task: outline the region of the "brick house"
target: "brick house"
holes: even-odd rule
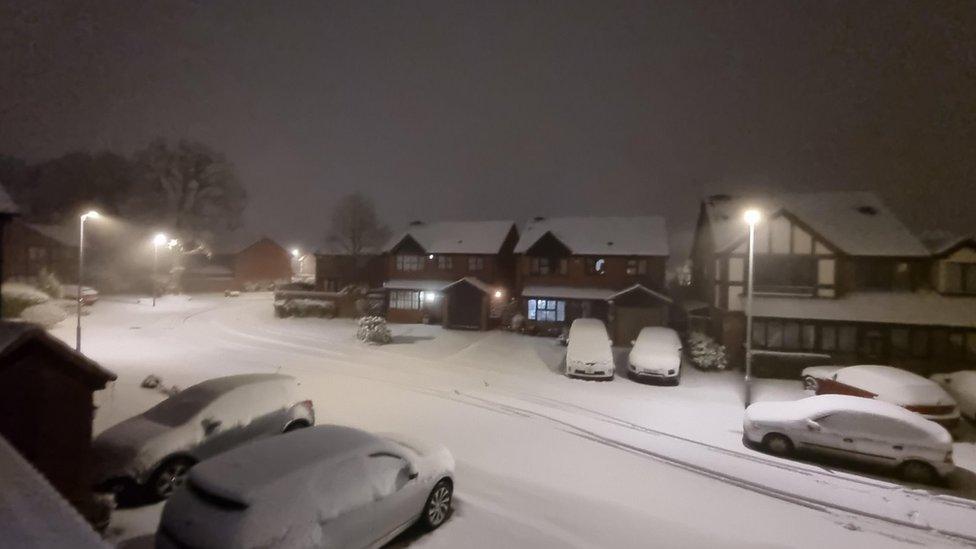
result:
[[[976,247],[967,238],[934,252],[899,221],[877,196],[866,192],[822,192],[789,194],[757,199],[716,195],[702,202],[692,253],[692,296],[701,302],[709,332],[729,349],[734,364],[744,362],[744,289],[747,278],[748,230],[741,213],[748,207],[759,207],[766,213],[756,229],[753,348],[762,351],[823,354],[838,363],[881,363],[905,367],[923,373],[976,366]]]
[[[515,249],[518,256],[517,279],[521,310],[531,328],[546,331],[553,331],[567,325],[577,318],[594,317],[605,321],[615,342],[621,345],[633,340],[642,327],[668,324],[671,299],[666,295],[665,282],[666,263],[669,254],[665,221],[659,216],[636,217],[586,217],[536,218],[527,224]]]
[[[358,285],[374,288],[380,287],[384,280],[386,272],[386,257],[374,251],[366,252],[360,255],[356,256],[330,249],[315,253],[313,260],[315,264],[315,282],[317,288],[326,291],[338,291],[350,285]]]
[[[486,329],[500,318],[502,304],[514,294],[514,258],[512,251],[518,239],[518,232],[514,221],[499,221],[413,223],[391,239],[383,248],[386,265],[386,279],[383,285],[388,292],[388,319],[395,322],[420,322],[441,323],[448,328]]]
[[[4,280],[34,283],[42,269],[52,273],[62,282],[74,282],[77,278],[78,256],[78,228],[74,226],[64,226],[29,223],[21,219],[14,219],[7,226],[3,235],[3,248]]]

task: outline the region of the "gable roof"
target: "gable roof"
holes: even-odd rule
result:
[[[499,221],[461,221],[422,223],[412,225],[394,235],[383,247],[383,251],[388,252],[395,248],[405,237],[412,237],[427,253],[444,254],[456,253],[479,254],[494,254],[499,253],[509,233],[516,224],[511,220]]]
[[[36,325],[24,322],[0,321],[0,370],[7,364],[7,358],[23,345],[33,340],[37,340],[72,364],[88,378],[92,380],[92,385],[103,387],[107,382],[116,380],[116,375],[67,345]]]
[[[856,256],[889,256],[920,257],[929,255],[928,249],[887,207],[874,193],[862,191],[828,191],[807,193],[786,193],[764,198],[746,197],[712,196],[702,203],[709,222],[716,251],[723,252],[741,242],[748,235],[748,228],[742,220],[742,212],[749,207],[759,207],[770,217],[784,211],[793,215],[842,252]]]
[[[933,255],[939,256],[943,256],[955,251],[960,248],[967,246],[976,248],[976,234],[959,235],[947,231],[937,230],[932,231],[925,231],[920,234],[920,238]]]
[[[567,247],[573,254],[584,255],[634,255],[667,256],[669,252],[666,224],[662,216],[636,216],[634,217],[572,217],[538,218],[527,224],[515,248],[515,253],[524,253],[549,232]]]

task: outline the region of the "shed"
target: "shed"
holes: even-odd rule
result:
[[[115,375],[35,325],[21,322],[0,321],[0,432],[20,454],[45,476],[54,487],[85,516],[94,519],[97,512],[92,500],[90,486],[90,451],[94,410],[93,393],[116,379]]]
[[[490,309],[490,297],[492,293],[492,288],[476,277],[464,277],[444,287],[443,292],[445,299],[445,305],[444,326],[448,328],[483,330],[488,329],[488,320]]]

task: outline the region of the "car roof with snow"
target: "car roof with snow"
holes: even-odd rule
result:
[[[188,420],[218,398],[239,388],[249,386],[270,383],[279,383],[284,386],[296,383],[295,378],[281,374],[243,374],[210,379],[183,390],[146,411],[142,415],[150,420],[172,426],[181,424]],[[275,398],[273,405],[278,406],[282,404],[280,395],[272,392],[267,395]],[[262,401],[258,400],[252,403],[254,407],[261,407]]]
[[[357,455],[363,455],[383,451],[402,451],[403,447],[389,440],[358,429],[342,426],[328,425],[312,427],[246,444],[200,463],[191,470],[190,477],[192,482],[212,493],[247,503],[253,503],[256,495],[266,489],[307,483],[310,479],[299,473],[312,470],[327,477],[331,469],[329,465]]]
[[[634,348],[638,347],[650,349],[677,349],[681,347],[681,342],[676,332],[671,328],[656,326],[642,328],[635,341]]]
[[[836,380],[842,383],[873,392],[883,399],[900,405],[923,404],[950,404],[954,402],[948,394],[934,382],[911,372],[890,366],[878,365],[856,365],[846,367],[836,371]]]

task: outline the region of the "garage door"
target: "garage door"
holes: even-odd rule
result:
[[[619,345],[630,345],[631,341],[635,340],[641,329],[647,326],[663,326],[667,324],[667,309],[663,305],[653,307],[617,307],[615,311],[614,326],[614,344]]]

